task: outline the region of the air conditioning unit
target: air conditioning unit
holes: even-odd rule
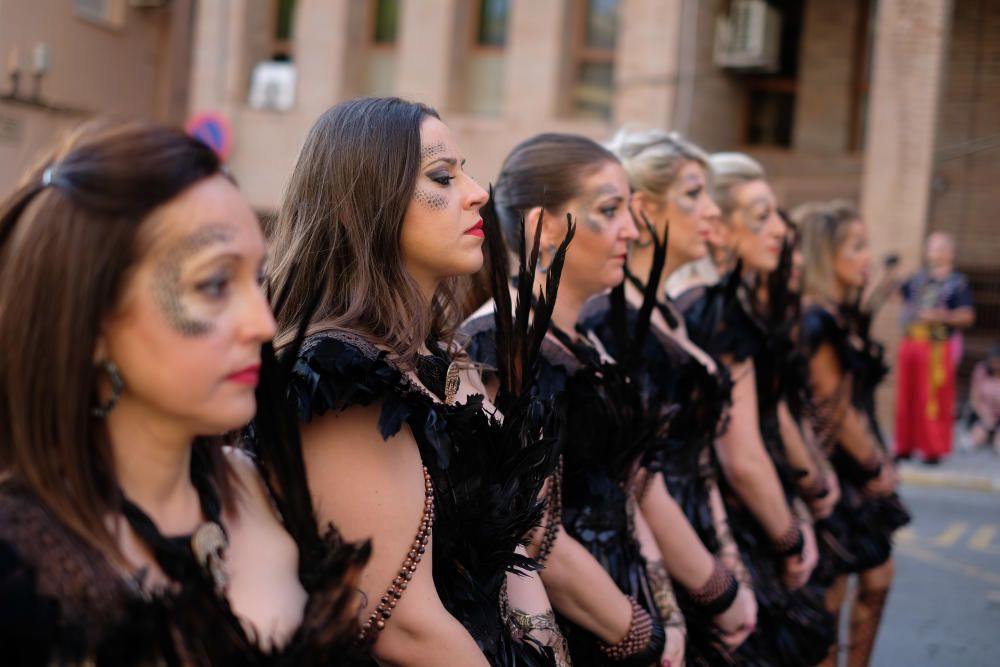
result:
[[[256,63],[253,69],[251,80],[251,88],[248,102],[250,107],[256,110],[279,111],[289,111],[294,105],[296,81],[296,72],[295,65],[289,62],[269,61]]]
[[[762,72],[774,72],[780,68],[781,13],[763,0],[733,0],[729,16],[719,16],[716,21],[714,48],[714,61],[717,66],[729,69]]]

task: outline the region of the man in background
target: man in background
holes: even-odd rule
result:
[[[926,266],[901,285],[903,303],[902,318],[903,334],[898,357],[895,437],[897,458],[908,458],[918,451],[927,463],[934,464],[951,452],[954,417],[956,361],[950,339],[956,331],[971,326],[974,320],[973,299],[966,277],[954,271],[954,242],[949,234],[934,232],[927,238],[925,252]]]

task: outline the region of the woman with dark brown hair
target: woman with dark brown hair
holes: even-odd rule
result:
[[[634,499],[638,465],[656,439],[652,431],[667,425],[656,416],[647,416],[633,385],[592,334],[576,328],[585,301],[621,282],[626,251],[638,232],[628,212],[628,183],[616,157],[589,138],[566,134],[541,134],[519,143],[506,158],[496,185],[495,209],[508,246],[516,249],[537,234],[540,239],[539,276],[519,276],[532,282],[527,287],[555,302],[550,328],[542,343],[536,391],[554,402],[563,454],[561,466],[547,488],[548,509],[542,529],[535,531],[530,551],[546,564],[540,575],[566,635],[573,660],[577,665],[678,665],[683,662],[684,642],[682,628],[673,627],[665,639],[657,592],[645,568],[646,559],[663,560]],[[504,340],[489,314],[494,306],[489,303],[463,325],[472,358],[497,369],[496,346]],[[556,253],[567,234],[567,216],[577,223],[563,264]],[[548,294],[545,271],[562,271],[558,295]]]
[[[464,159],[449,129],[431,108],[395,98],[367,98],[341,103],[324,113],[310,131],[290,181],[276,224],[273,279],[280,342],[292,340],[304,320],[308,334],[294,366],[292,397],[301,417],[304,472],[321,525],[333,520],[349,539],[372,538],[374,555],[359,584],[368,601],[359,639],[382,665],[548,665],[552,652],[538,643],[559,644],[555,626],[515,640],[500,602],[539,615],[550,609],[531,561],[517,549],[539,516],[537,496],[555,461],[553,444],[539,437],[531,421],[545,411],[530,411],[527,403],[492,404],[474,366],[451,341],[460,315],[452,286],[456,278],[477,272],[483,264],[483,222],[479,211],[488,195],[463,169]]]
[[[214,434],[236,431],[253,417],[262,350],[276,328],[260,283],[266,247],[257,219],[208,147],[177,130],[144,124],[90,125],[78,131],[34,169],[0,207],[0,640],[4,660],[19,664],[329,664],[340,656],[355,627],[345,613],[356,602],[349,586],[366,553],[332,542],[325,574],[301,569],[295,542],[285,530],[252,460]]]

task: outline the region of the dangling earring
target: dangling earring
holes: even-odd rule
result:
[[[108,374],[111,383],[112,393],[108,400],[103,404],[91,408],[91,414],[96,417],[101,418],[105,418],[115,406],[123,393],[124,387],[124,381],[116,365],[111,360],[103,360],[97,365],[101,368]]]
[[[539,262],[537,266],[537,271],[542,274],[546,273],[549,269],[554,259],[557,247],[553,244],[549,244],[547,248],[550,254],[550,259],[548,264],[543,265],[542,261],[543,257],[539,257]]]

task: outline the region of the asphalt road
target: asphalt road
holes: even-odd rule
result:
[[[1000,494],[912,486],[903,488],[902,494],[915,520],[897,536],[896,575],[874,655],[872,667],[1000,667]]]

